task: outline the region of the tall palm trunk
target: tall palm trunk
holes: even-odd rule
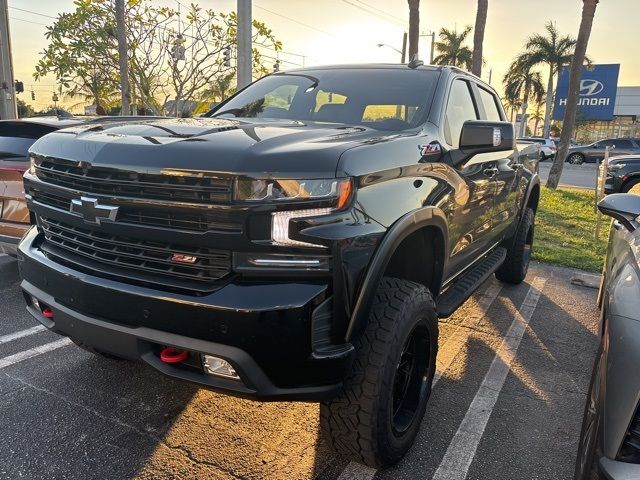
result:
[[[580,79],[596,9],[599,0],[583,0],[582,17],[576,45],[572,62],[571,61],[569,88],[566,107],[563,120],[563,126],[558,150],[548,177],[547,187],[555,189],[558,186],[568,148],[575,126],[575,120],[579,95]]]
[[[553,96],[554,69],[554,67],[552,64],[549,67],[549,77],[546,95],[545,112],[543,133],[543,137],[547,138],[549,136],[551,119],[551,112]]]
[[[418,58],[419,29],[420,16],[419,15],[419,6],[420,0],[408,0],[409,8],[409,57],[409,62]]]
[[[487,16],[488,8],[488,0],[478,0],[478,5],[475,25],[474,34],[474,43],[472,61],[472,73],[478,77],[481,76],[483,48],[483,42]]]
[[[537,134],[539,123],[540,119],[536,117],[534,127],[533,136],[536,136]]]

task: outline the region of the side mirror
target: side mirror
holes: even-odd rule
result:
[[[473,120],[464,122],[460,138],[459,149],[467,158],[480,153],[497,152],[513,150],[515,146],[515,137],[513,124],[506,122],[499,122],[479,121]]]
[[[631,232],[635,231],[638,227],[637,217],[640,216],[640,195],[630,194],[611,194],[607,196],[598,203],[598,208],[600,212],[613,218],[621,223],[627,230]]]

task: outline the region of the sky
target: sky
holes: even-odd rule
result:
[[[399,62],[401,56],[392,48],[401,49],[403,31],[407,28],[408,9],[406,0],[259,0],[253,2],[253,17],[267,24],[282,42],[284,53],[280,54],[283,70],[303,64],[307,66],[343,63],[381,62]],[[491,71],[491,83],[500,93],[502,78],[510,62],[522,49],[523,43],[528,36],[543,31],[545,22],[554,21],[561,33],[576,35],[580,24],[582,0],[490,0],[483,52],[486,62],[482,76],[487,82]],[[38,108],[51,104],[51,94],[56,80],[48,77],[36,83],[32,76],[40,52],[46,47],[45,26],[52,23],[59,13],[73,10],[73,0],[9,0],[10,27],[15,77],[24,82],[26,91],[21,97]],[[640,15],[640,0],[602,0],[598,6],[587,53],[595,63],[621,63],[619,86],[640,86],[640,49],[637,43],[637,32]],[[425,35],[443,27],[460,29],[475,23],[476,0],[422,0],[420,29]],[[184,5],[194,2],[204,7],[227,12],[235,9],[236,0],[178,0]],[[431,37],[423,36],[420,45],[420,58],[428,62]],[[177,0],[151,0],[156,4],[178,8]],[[28,91],[34,89],[37,101],[31,102]],[[378,47],[381,42],[390,46]],[[472,34],[468,42],[472,47]]]

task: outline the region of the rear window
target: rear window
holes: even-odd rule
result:
[[[56,130],[54,127],[26,122],[0,122],[0,161],[5,160],[11,160],[13,161],[20,160],[28,161],[28,150],[35,141],[41,137]]]
[[[375,68],[339,68],[326,70],[314,70],[270,75],[256,82],[210,112],[209,116],[252,118],[271,118],[370,126],[382,130],[401,130],[417,126],[425,119],[439,75],[436,70],[423,69]]]

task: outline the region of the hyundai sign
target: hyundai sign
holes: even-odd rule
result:
[[[577,120],[612,120],[613,117],[620,64],[606,64],[604,65],[594,65],[591,70],[583,67],[581,74],[577,116]],[[569,87],[569,68],[564,68],[559,77],[557,86],[553,117],[554,120],[563,120],[566,106]]]

